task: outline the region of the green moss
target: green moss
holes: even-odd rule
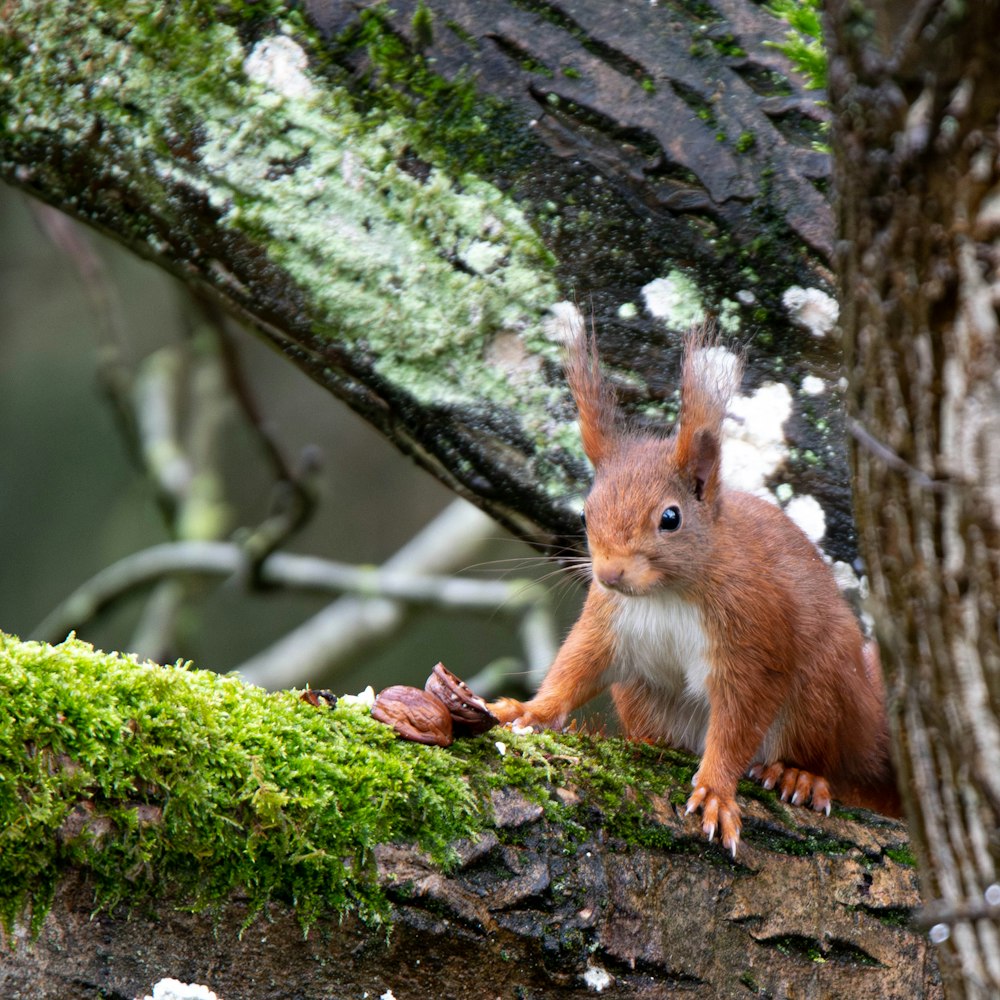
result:
[[[719,37],[712,37],[711,43],[717,53],[726,58],[740,59],[745,57],[747,53],[736,41],[734,37],[731,33],[727,33]]]
[[[909,929],[913,927],[913,911],[908,908],[892,907],[882,908],[866,907],[865,912],[873,916],[887,927]]]
[[[168,668],[98,651],[74,638],[56,647],[0,635],[0,863],[0,920],[7,929],[27,911],[38,929],[62,873],[72,866],[89,872],[97,889],[96,906],[143,903],[163,895],[196,908],[212,908],[238,890],[249,894],[252,916],[273,899],[292,903],[306,928],[320,913],[354,912],[372,924],[388,919],[389,905],[376,880],[373,849],[392,840],[417,844],[445,869],[453,859],[452,844],[491,825],[490,792],[511,786],[542,805],[567,854],[594,835],[595,822],[626,843],[686,850],[701,849],[695,841],[675,842],[675,834],[650,816],[650,796],[666,799],[688,784],[696,762],[689,755],[629,742],[578,735],[493,733],[458,742],[446,750],[400,741],[362,708],[341,703],[333,710],[308,706],[293,692],[267,693],[240,680],[179,664]],[[554,792],[568,786],[580,791],[578,804],[565,804]],[[500,831],[509,841],[529,831]]]
[[[418,49],[424,49],[433,44],[433,13],[424,5],[423,0],[420,1],[411,19],[411,27],[414,33]]]
[[[900,847],[888,848],[885,852],[886,856],[895,862],[910,867],[917,867],[917,859],[908,844]]]
[[[827,82],[827,58],[822,37],[821,0],[770,0],[767,6],[771,13],[787,22],[789,28],[782,43],[767,43],[783,52],[791,61],[799,73],[805,77],[807,89],[825,89]]]
[[[203,907],[225,899],[234,888],[247,891],[254,911],[274,897],[294,903],[305,926],[320,912],[352,910],[371,922],[384,919],[388,907],[374,880],[373,846],[394,840],[412,840],[447,865],[455,838],[471,836],[485,823],[481,800],[469,789],[461,759],[421,745],[404,743],[360,709],[347,707],[318,711],[290,693],[271,694],[238,680],[182,666],[161,667],[98,651],[72,638],[55,647],[0,636],[0,828],[0,915],[6,928],[28,907],[39,924],[62,869],[73,864],[93,874],[100,903],[135,902],[165,887]]]

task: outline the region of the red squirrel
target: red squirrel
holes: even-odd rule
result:
[[[592,579],[583,611],[561,647],[536,696],[524,703],[505,698],[489,706],[502,722],[561,729],[570,713],[609,687],[626,737],[672,745],[701,755],[686,813],[701,810],[703,830],[711,842],[716,834],[735,857],[742,819],[735,797],[738,779],[745,774],[780,790],[783,799],[829,813],[831,799],[899,815],[877,646],[866,642],[857,621],[815,545],[778,506],[752,494],[726,489],[720,474],[722,434],[730,393],[740,383],[741,363],[722,374],[706,334],[690,334],[685,344],[679,420],[670,436],[626,427],[610,386],[600,372],[594,341],[581,333],[570,348],[565,371],[577,406],[583,447],[594,468],[594,483],[583,508]]]

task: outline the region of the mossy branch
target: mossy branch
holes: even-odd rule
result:
[[[822,499],[835,558],[853,557],[846,470],[839,444],[835,346],[813,339],[785,301],[788,289],[829,290],[832,214],[826,198],[829,158],[813,148],[826,114],[783,54],[765,44],[783,36],[787,26],[751,0],[666,1],[608,20],[604,0],[583,0],[570,16],[549,5],[408,0],[387,4],[265,2],[222,6],[202,0],[81,0],[72,4],[10,4],[0,29],[0,176],[97,227],[219,300],[453,489],[540,546],[570,549],[578,542],[573,502],[588,478],[560,368],[560,315],[592,309],[606,358],[621,373],[630,409],[645,416],[669,395],[678,335],[689,323],[713,316],[741,343],[753,342],[751,382],[782,378],[796,399],[796,433],[783,476]],[[797,393],[805,375],[821,376],[830,392]]]
[[[681,813],[695,761],[683,754],[608,738],[495,731],[442,749],[406,743],[345,698],[333,709],[306,704],[293,692],[273,693],[184,665],[167,668],[97,651],[74,639],[54,647],[2,637],[0,658],[0,915],[14,952],[6,968],[50,976],[92,961],[88,926],[103,935],[101,948],[132,948],[139,925],[165,921],[202,927],[205,912],[217,930],[187,942],[184,975],[213,982],[221,995],[255,999],[255,961],[230,935],[262,917],[287,950],[278,964],[306,963],[308,985],[267,996],[325,997],[373,969],[385,947],[419,948],[415,955],[465,955],[471,980],[460,996],[495,996],[494,981],[471,973],[479,962],[496,963],[496,945],[526,958],[504,974],[515,984],[583,974],[596,960],[622,977],[644,948],[658,975],[684,974],[717,984],[722,996],[752,964],[762,984],[782,982],[781,958],[771,939],[805,940],[818,957],[837,954],[842,996],[886,996],[887,982],[906,983],[906,995],[925,996],[921,939],[906,917],[918,899],[903,828],[897,823],[836,812],[829,818],[786,807],[749,782],[742,786],[746,836],[735,862]],[[171,937],[155,930],[134,973],[114,988],[131,997],[162,975]],[[714,927],[714,949],[683,951],[690,919]],[[79,952],[60,944],[47,965],[56,927],[84,913],[76,938]],[[347,954],[333,971],[310,965],[319,948]],[[313,931],[308,944],[277,930],[289,919]],[[17,930],[26,920],[37,940],[32,953]],[[641,878],[659,887],[628,902]],[[549,950],[548,965],[526,960],[540,948]],[[103,915],[99,928],[89,919],[95,908]]]

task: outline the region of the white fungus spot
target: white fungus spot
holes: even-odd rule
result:
[[[166,978],[157,982],[153,987],[152,996],[146,996],[142,1000],[220,1000],[212,990],[204,985],[183,983],[173,978]]]
[[[391,989],[386,989],[386,991],[380,996],[379,1000],[395,1000],[394,994],[392,993]]]
[[[593,964],[589,964],[582,977],[585,985],[590,989],[596,992],[601,992],[612,984],[613,981],[611,976],[603,967]]]
[[[495,746],[500,756],[505,756],[507,751],[507,747],[505,743],[501,741],[496,741]]]
[[[622,319],[632,319],[636,317],[638,313],[638,307],[632,302],[624,302],[619,307],[616,314]]]
[[[1000,905],[1000,885],[995,883],[988,886],[984,892],[984,898],[988,905],[995,906]]]
[[[801,389],[804,394],[811,396],[818,396],[825,392],[826,388],[826,384],[823,379],[813,375],[806,375],[803,379],[801,385]]]
[[[243,68],[248,78],[286,97],[307,97],[314,93],[315,89],[305,73],[308,63],[305,51],[293,40],[284,34],[264,39],[257,43],[244,61]]]
[[[818,338],[823,337],[831,332],[839,317],[839,306],[836,300],[818,288],[804,288],[797,286],[790,286],[783,294],[782,301],[792,321]]]
[[[797,524],[812,542],[819,544],[826,532],[825,512],[819,502],[813,496],[804,495],[794,497],[788,502],[785,508],[785,512],[793,522]]]

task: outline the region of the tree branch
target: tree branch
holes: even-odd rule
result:
[[[286,588],[315,593],[349,593],[372,599],[386,598],[419,606],[433,606],[452,610],[485,611],[518,617],[546,600],[545,592],[530,580],[499,582],[449,576],[414,575],[389,569],[352,566],[316,557],[274,552],[260,565],[259,581],[265,586]],[[34,636],[59,639],[126,595],[168,577],[245,579],[250,562],[244,550],[235,543],[191,540],[165,543],[134,553],[105,568],[76,590],[31,631]]]

